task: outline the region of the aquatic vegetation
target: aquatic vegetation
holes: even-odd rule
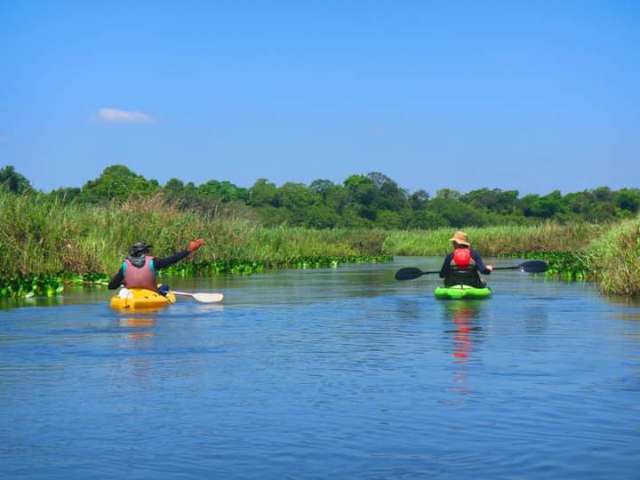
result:
[[[393,256],[381,255],[374,256],[364,255],[354,255],[341,257],[327,256],[302,257],[283,259],[276,261],[259,261],[221,260],[214,262],[191,262],[174,265],[160,272],[160,276],[179,276],[186,277],[213,274],[249,274],[258,273],[270,269],[295,268],[300,269],[323,268],[336,268],[343,264],[354,263],[380,263],[393,260]]]
[[[19,276],[15,276],[0,278],[0,297],[20,297],[43,296],[50,297],[63,292],[63,284],[62,279],[57,276],[40,274],[25,277]]]
[[[60,294],[64,291],[65,285],[107,285],[109,279],[106,274],[95,273],[77,274],[61,273],[59,274],[11,275],[0,275],[0,298],[14,297],[27,298],[35,296],[42,297],[51,297]]]
[[[513,257],[522,258],[540,259],[546,261],[549,267],[545,275],[551,277],[559,277],[563,279],[571,281],[588,280],[593,279],[591,263],[591,257],[586,251],[564,252],[549,252],[542,251],[538,252],[525,252],[512,255]]]

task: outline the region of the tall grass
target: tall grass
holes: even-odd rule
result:
[[[116,271],[131,244],[141,240],[153,243],[155,256],[163,256],[184,249],[191,238],[206,238],[206,245],[187,261],[177,265],[172,272],[188,275],[202,270],[212,272],[253,272],[267,268],[335,265],[346,261],[377,261],[388,255],[443,255],[449,251],[452,228],[429,231],[331,230],[315,230],[289,227],[265,228],[247,219],[211,217],[198,213],[181,211],[169,206],[159,197],[97,207],[67,205],[36,195],[17,196],[0,192],[0,296],[27,294],[31,292],[53,294],[61,290],[63,280],[75,275],[87,280],[100,279]],[[592,278],[598,282],[603,292],[627,295],[640,295],[640,219],[623,222],[614,228],[585,224],[559,226],[552,223],[536,226],[504,226],[467,229],[474,247],[486,256],[513,255],[546,255],[552,263],[553,272],[569,278]]]
[[[374,231],[324,230],[312,230],[301,228],[265,228],[244,219],[220,219],[193,212],[180,211],[167,205],[158,197],[105,207],[67,206],[36,196],[19,196],[0,194],[0,218],[3,224],[0,235],[0,274],[10,275],[15,274],[114,272],[127,254],[128,247],[136,241],[146,241],[154,245],[154,255],[161,256],[185,249],[190,239],[203,237],[207,244],[192,257],[194,262],[260,262],[267,266],[286,266],[308,258],[342,258],[382,255],[383,233]]]
[[[603,227],[590,224],[580,224],[560,225],[553,223],[546,223],[538,226],[504,226],[473,228],[465,229],[469,236],[474,248],[486,256],[511,255],[527,252],[555,252],[580,249],[603,232]],[[443,255],[449,252],[451,248],[452,229],[439,229],[430,231],[391,231],[384,242],[384,251],[389,254],[396,255]]]
[[[626,221],[611,229],[591,244],[588,249],[590,268],[602,292],[609,294],[632,296],[640,296],[640,219]]]

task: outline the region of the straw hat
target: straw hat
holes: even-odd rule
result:
[[[450,240],[450,241],[455,242],[461,245],[464,245],[470,248],[471,244],[468,239],[468,235],[465,232],[461,231],[457,231]]]

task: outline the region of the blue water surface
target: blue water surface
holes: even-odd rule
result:
[[[202,479],[403,479],[425,478],[524,479],[640,479],[640,307],[601,297],[592,285],[544,280],[516,272],[495,273],[491,278],[495,296],[487,301],[437,301],[430,295],[438,280],[429,276],[409,282],[395,282],[393,272],[403,265],[434,269],[439,259],[397,258],[395,263],[182,281],[181,289],[225,292],[225,306],[207,306],[183,299],[169,308],[148,314],[121,314],[108,308],[106,290],[72,292],[46,306],[38,302],[0,311],[0,478],[58,479]]]

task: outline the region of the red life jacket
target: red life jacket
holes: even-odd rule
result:
[[[468,248],[455,248],[453,254],[453,256],[451,264],[461,269],[466,269],[475,264],[475,262],[471,255],[471,250]]]
[[[156,275],[151,266],[153,258],[152,256],[145,256],[145,261],[143,267],[136,267],[128,258],[125,260],[124,279],[124,284],[126,288],[142,288],[154,291],[158,290],[157,289]]]

